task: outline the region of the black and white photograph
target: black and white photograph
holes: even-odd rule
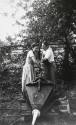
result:
[[[0,0],[0,125],[76,125],[76,0]]]

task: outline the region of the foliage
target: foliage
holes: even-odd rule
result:
[[[67,0],[59,0],[51,1],[47,0],[49,1],[43,0],[35,0],[32,6],[33,6],[33,11],[28,13],[27,15],[30,20],[28,31],[29,31],[28,39],[32,39],[32,42],[36,42],[37,43],[39,39],[39,41],[40,43],[45,40],[49,41],[50,45],[51,43],[60,45],[61,42],[64,46],[65,44],[65,52],[63,64],[63,69],[64,67],[66,74],[69,67],[69,54],[75,58],[73,55],[76,55],[73,53],[75,53],[73,48],[72,47],[72,42],[70,34],[72,31],[75,32],[76,27],[74,26],[75,22],[75,14],[76,16],[75,9],[76,9],[75,4],[76,3],[75,0],[74,1],[70,0],[66,1]]]
[[[20,33],[17,37],[21,38],[22,51],[21,55],[20,53],[19,55],[19,50],[17,53],[13,53],[17,50],[18,50],[18,47],[15,46],[17,45],[12,43],[13,39],[9,36],[6,38],[9,42],[10,43],[10,47],[4,47],[0,50],[1,58],[0,57],[1,65],[0,63],[1,69],[3,66],[3,73],[0,78],[3,78],[3,84],[1,84],[0,85],[4,85],[9,87],[10,83],[12,87],[17,85],[21,86],[21,79],[22,67],[25,61],[27,50],[29,46],[29,43],[38,42],[39,42],[41,46],[41,43],[45,40],[49,41],[49,43],[55,45],[57,44],[57,49],[56,46],[54,47],[55,59],[57,66],[57,72],[59,75],[59,77],[61,77],[62,71],[63,69],[67,69],[64,71],[63,71],[65,74],[67,76],[65,72],[68,71],[69,65],[69,53],[71,53],[72,57],[76,58],[75,53],[72,47],[72,43],[76,41],[71,37],[76,33],[76,21],[75,23],[76,15],[75,0],[52,0],[35,0],[32,5],[32,11],[30,10],[28,10],[28,5],[25,0],[24,0],[17,2],[18,7],[22,8],[26,11],[27,9],[27,13],[25,12],[26,13],[22,15],[21,18],[16,20],[17,25],[22,27],[22,29]],[[66,50],[62,52],[59,48],[64,50]],[[26,33],[29,35],[26,38]],[[62,43],[62,48],[60,48],[60,46]],[[28,25],[27,33],[26,28]],[[5,76],[7,73],[6,78],[2,76]],[[25,24],[25,22],[27,22],[27,26]],[[28,18],[27,20],[25,19]],[[64,62],[64,66],[63,64]],[[2,83],[2,81],[0,82]]]
[[[28,29],[30,37],[34,38],[37,37],[42,40],[47,39],[51,41],[55,42],[56,40],[61,38],[61,36],[63,37],[67,37],[65,36],[68,35],[69,31],[71,28],[71,24],[73,20],[72,19],[73,10],[75,9],[74,2],[76,1],[72,2],[71,0],[68,2],[60,0],[56,0],[53,2],[52,0],[52,2],[48,0],[47,1],[45,0],[35,0],[32,6],[33,6],[33,11],[27,13],[27,17],[28,16],[30,20],[29,27],[29,31]]]
[[[37,37],[42,43],[42,41],[47,39],[49,40],[53,38],[54,34],[55,33],[51,33],[56,29],[56,24],[55,26],[56,20],[56,7],[55,9],[52,3],[50,7],[50,5],[49,0],[48,1],[44,0],[42,0],[36,1],[38,0],[34,1],[33,6],[32,4],[33,8],[33,11],[29,13],[28,12],[28,16],[30,20],[29,27],[28,32],[29,30],[29,36],[30,38],[34,38],[36,41]],[[52,28],[53,26],[53,30]]]

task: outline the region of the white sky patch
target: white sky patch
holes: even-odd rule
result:
[[[21,18],[22,15],[25,15],[26,11],[25,13],[25,10],[20,7],[19,7],[16,14],[15,15],[15,19],[17,19],[17,20]]]
[[[16,6],[18,1],[21,1],[19,0],[0,0],[0,38],[1,40],[5,40],[5,39],[8,35],[13,36],[16,34],[18,34],[18,31],[19,33],[22,27],[16,24],[16,20],[17,20],[21,21],[21,17],[26,14],[26,11],[20,7]],[[30,7],[32,3],[34,0],[29,0],[28,5],[27,3],[28,7],[28,10],[31,9]],[[25,23],[27,23],[26,19],[25,22],[23,19],[22,23],[26,25],[24,26],[28,25]]]
[[[9,35],[12,36],[13,34],[18,33],[19,29],[19,27],[20,26],[14,25],[14,20],[12,18],[3,16],[0,15],[0,38],[1,40],[5,40],[5,37]]]

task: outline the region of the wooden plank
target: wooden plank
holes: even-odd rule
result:
[[[41,109],[42,107],[45,103],[48,97],[52,90],[52,88],[49,84],[48,86],[44,85],[45,86],[42,86],[40,91],[38,91],[38,87],[36,86],[30,86],[32,87],[28,86],[27,85],[26,89],[29,99],[30,103],[33,109],[35,106],[36,108]]]

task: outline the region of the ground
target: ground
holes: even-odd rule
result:
[[[6,93],[5,95],[3,91],[0,91],[0,125],[31,125],[31,121],[32,117],[31,114],[31,110],[27,103],[26,102],[23,98],[23,97],[21,92],[10,94]],[[36,125],[51,125],[49,124],[54,125],[75,125],[76,123],[76,84],[75,86],[76,81],[75,81],[71,83],[69,83],[67,91],[65,88],[66,96],[67,96],[69,103],[71,111],[69,115],[67,111],[59,112],[61,111],[57,112],[57,109],[55,112],[51,111],[46,114],[47,115],[43,114],[42,115],[38,120],[37,119]],[[59,106],[61,105],[54,104],[54,107],[57,107],[59,110]],[[62,94],[64,95],[65,95],[65,94]],[[63,98],[62,96],[61,98]],[[64,103],[64,100],[63,101]]]

